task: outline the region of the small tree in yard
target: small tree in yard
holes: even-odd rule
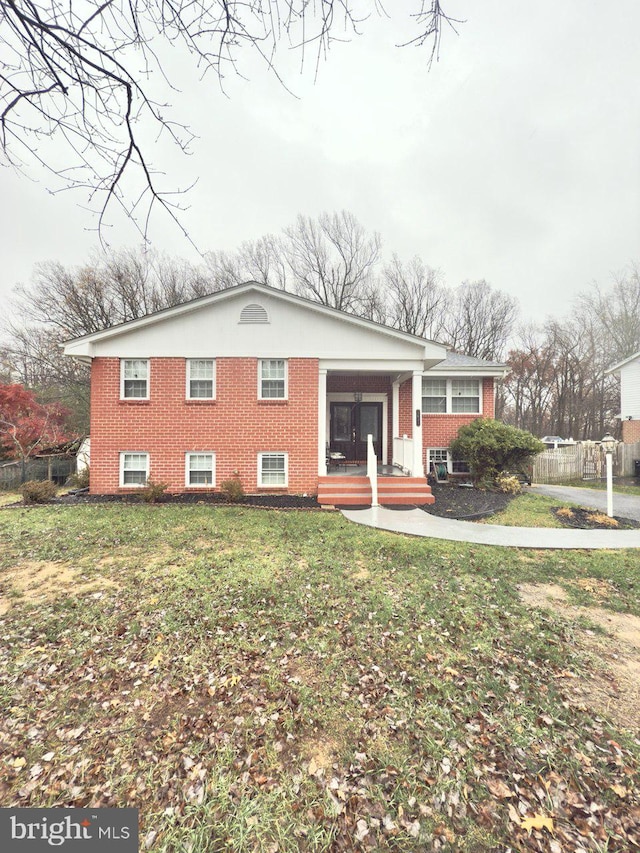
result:
[[[0,384],[0,453],[22,461],[22,479],[24,483],[26,470],[26,461],[30,456],[69,440],[70,436],[65,433],[64,422],[68,413],[66,409],[58,404],[40,404],[33,393],[19,384]]]
[[[522,471],[533,456],[545,449],[541,441],[528,432],[491,419],[479,418],[460,428],[457,437],[451,444],[450,449],[454,458],[463,459],[468,463],[475,483],[490,487],[495,485],[501,472],[517,473]]]

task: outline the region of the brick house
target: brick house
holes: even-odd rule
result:
[[[327,451],[345,456],[344,470],[367,459],[367,435],[371,433],[378,464],[406,474],[423,496],[429,495],[424,472],[434,460],[453,464],[446,448],[460,426],[479,416],[494,416],[495,381],[504,375],[504,365],[450,353],[443,345],[332,309],[280,290],[250,282],[65,343],[64,353],[91,363],[91,492],[109,494],[136,490],[149,479],[168,484],[170,492],[199,492],[213,489],[237,474],[246,492],[322,493],[326,502],[333,502],[339,477],[327,477]],[[405,499],[411,483],[404,481]]]
[[[623,442],[629,444],[640,442],[640,352],[637,352],[607,369],[604,374],[618,376],[620,380],[620,399],[621,407],[619,416],[622,426],[621,430]]]

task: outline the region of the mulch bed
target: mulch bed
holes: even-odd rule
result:
[[[286,495],[268,495],[246,495],[242,500],[231,504],[237,506],[263,507],[281,509],[321,509],[314,496]],[[85,492],[74,494],[68,494],[54,499],[51,503],[66,505],[97,503],[114,503],[139,504],[143,502],[140,496],[135,494],[109,495],[89,494]],[[161,504],[202,504],[231,505],[227,498],[219,493],[207,493],[201,494],[190,493],[186,494],[163,494],[156,503]]]
[[[463,486],[456,482],[438,483],[429,480],[435,503],[421,507],[427,513],[441,517],[462,520],[473,520],[491,516],[502,511],[516,496],[496,491]],[[165,494],[156,502],[163,504],[201,504],[242,506],[294,510],[323,510],[314,496],[286,495],[247,495],[239,502],[232,504],[220,493],[190,494]],[[604,514],[591,509],[571,508],[572,516],[562,511],[558,514],[559,507],[549,510],[564,527],[576,529],[640,529],[640,522],[628,519],[616,517],[617,525],[612,525],[603,519]],[[140,496],[135,494],[117,495],[91,495],[83,491],[75,494],[71,493],[54,499],[48,503],[63,505],[114,503],[137,504],[142,502]],[[20,501],[7,507],[15,508],[26,506]],[[413,509],[414,506],[401,507],[393,506],[395,510]],[[350,506],[349,509],[367,508]]]
[[[503,510],[515,496],[511,494],[463,486],[455,482],[439,483],[430,481],[431,489],[435,499],[435,504],[426,505],[422,508],[430,514],[448,518],[470,520],[492,515]]]
[[[605,519],[609,518],[601,511],[579,507],[551,508],[551,512],[560,523],[565,527],[573,529],[610,529],[614,530],[627,529],[640,529],[640,522],[630,519],[615,517],[610,520],[618,523],[612,524]]]

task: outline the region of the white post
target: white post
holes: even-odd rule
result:
[[[323,476],[327,475],[326,454],[327,431],[326,414],[327,397],[326,393],[327,383],[327,369],[319,369],[318,382],[318,472],[319,476]]]
[[[422,371],[414,371],[412,377],[412,415],[413,457],[411,474],[415,477],[419,477],[424,476],[422,439],[422,415],[421,411],[422,399]]]
[[[607,513],[608,517],[613,518],[613,501],[612,478],[612,451],[606,451],[606,471],[607,493]]]
[[[373,438],[372,434],[367,434],[367,476],[370,482],[372,496],[371,501],[371,506],[378,506],[377,460],[373,443]]]
[[[399,429],[399,396],[400,384],[399,380],[395,380],[392,384],[392,438],[397,438],[400,436]]]

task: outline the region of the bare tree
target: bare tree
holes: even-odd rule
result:
[[[493,288],[484,279],[473,282],[465,282],[454,291],[448,303],[446,314],[443,324],[443,341],[459,352],[483,359],[499,360],[503,357],[507,342],[511,334],[518,315],[518,305],[517,300],[505,293]]]
[[[245,241],[236,252],[211,251],[205,255],[209,284],[213,292],[249,281],[254,281],[285,290],[287,286],[288,267],[284,255],[284,250],[281,239],[273,235],[267,235],[255,241]]]
[[[185,125],[170,118],[165,101],[167,90],[176,90],[177,80],[161,57],[166,46],[189,53],[202,76],[212,71],[222,80],[227,70],[238,72],[241,58],[246,51],[257,54],[268,69],[277,75],[276,62],[279,47],[299,49],[303,63],[311,50],[315,66],[326,53],[333,39],[354,36],[372,10],[381,11],[374,0],[356,10],[351,0],[326,0],[314,5],[305,0],[174,0],[132,0],[126,3],[97,0],[58,2],[54,0],[0,0],[0,51],[4,60],[0,83],[0,138],[5,160],[23,171],[38,163],[50,171],[56,187],[74,187],[86,190],[98,210],[100,225],[110,204],[116,202],[144,229],[154,203],[159,203],[175,216],[175,198],[158,186],[158,170],[151,160],[149,139],[166,134],[184,151],[194,136]],[[417,31],[408,44],[432,43],[431,60],[438,54],[444,25],[459,23],[446,15],[439,0],[414,0],[415,9],[406,11]],[[136,189],[128,182],[137,174]],[[59,159],[60,143],[66,151]]]
[[[89,371],[85,365],[63,356],[60,345],[64,340],[103,329],[185,301],[207,291],[207,278],[201,271],[184,262],[177,262],[150,252],[129,250],[98,258],[81,268],[69,270],[59,263],[49,263],[38,266],[31,285],[17,289],[14,308],[19,320],[6,320],[4,326],[8,341],[2,352],[2,362],[7,366],[9,374],[27,387],[37,389],[43,399],[62,401],[75,413],[77,430],[84,431],[88,428],[89,394]]]
[[[614,277],[612,286],[604,291],[599,284],[594,284],[589,292],[579,297],[578,306],[592,318],[597,319],[602,329],[603,341],[607,347],[610,364],[622,360],[640,350],[640,266],[633,262],[628,268]]]
[[[509,367],[509,372],[502,385],[505,400],[504,405],[504,419],[518,428],[525,429],[539,436],[552,431],[550,424],[553,396],[554,352],[547,340],[544,331],[530,325],[521,329],[518,336],[518,346],[509,352],[506,363]]]
[[[389,307],[388,314],[391,324],[403,331],[416,335],[433,339],[441,335],[446,292],[442,286],[442,277],[439,271],[425,265],[417,255],[405,264],[394,254],[390,263],[384,267],[383,274]]]
[[[379,257],[381,241],[377,232],[369,236],[351,213],[343,211],[334,214],[322,213],[317,220],[299,215],[295,225],[285,230],[285,241],[284,252],[291,271],[293,287],[298,294],[335,308],[358,314],[359,303]]]

